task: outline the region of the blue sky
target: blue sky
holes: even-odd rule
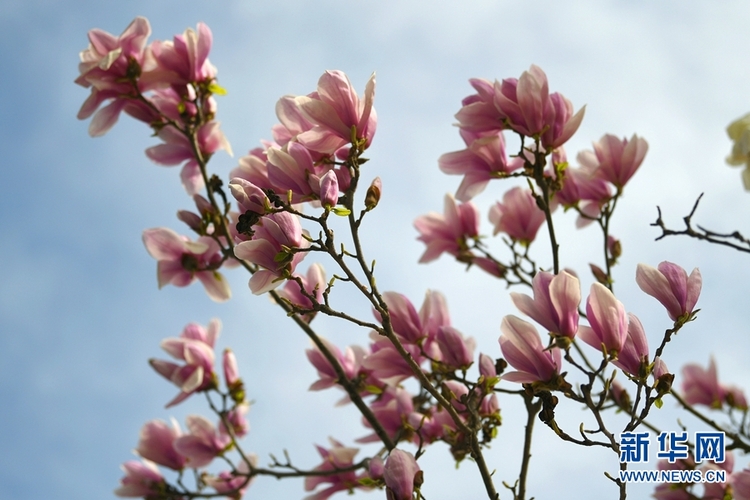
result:
[[[653,346],[667,325],[662,307],[635,286],[635,264],[673,260],[688,269],[700,266],[704,279],[700,319],[680,334],[668,351],[667,364],[675,373],[686,361],[705,363],[715,354],[723,382],[741,384],[750,380],[746,259],[741,254],[683,238],[654,242],[656,205],[661,206],[671,226],[677,226],[700,192],[707,192],[696,220],[716,230],[740,230],[746,233],[750,196],[742,190],[738,171],[723,164],[730,147],[725,125],[750,110],[746,49],[750,44],[750,5],[741,1],[715,3],[579,1],[573,6],[561,2],[477,1],[436,6],[434,2],[257,1],[253,2],[135,1],[116,3],[5,0],[0,7],[0,56],[5,69],[0,102],[0,188],[0,257],[4,271],[0,286],[0,497],[5,499],[68,498],[110,498],[145,420],[204,412],[198,398],[169,412],[163,409],[175,389],[151,372],[145,360],[161,355],[159,340],[179,334],[185,324],[220,317],[225,324],[219,344],[236,351],[253,405],[247,447],[262,458],[287,448],[300,468],[318,464],[312,443],[325,444],[329,434],[348,444],[365,433],[353,408],[331,408],[340,394],[306,392],[316,375],[303,356],[308,341],[263,297],[251,296],[241,273],[228,273],[235,297],[228,304],[212,304],[200,287],[156,289],[155,264],[141,244],[141,230],[162,225],[182,230],[173,213],[191,206],[178,181],[178,170],[154,166],[141,151],[155,143],[145,127],[124,117],[106,137],[92,140],[75,116],[88,91],[74,85],[79,52],[87,46],[86,32],[95,26],[118,35],[137,14],[150,18],[154,39],[167,39],[202,20],[214,30],[212,59],[228,95],[219,99],[219,118],[236,154],[234,159],[220,152],[211,164],[224,177],[242,154],[270,135],[276,99],[285,94],[307,94],[325,69],[345,70],[361,93],[370,72],[377,71],[378,128],[366,174],[383,178],[383,199],[365,231],[370,256],[377,259],[381,289],[403,292],[418,305],[428,287],[447,294],[454,326],[477,339],[479,350],[498,357],[499,323],[505,314],[516,313],[502,285],[476,272],[467,273],[447,257],[427,266],[415,264],[423,250],[410,223],[418,215],[441,208],[444,193],[455,190],[460,180],[439,173],[437,157],[463,147],[453,122],[462,98],[472,92],[467,79],[517,77],[533,63],[547,71],[551,89],[588,108],[582,126],[567,147],[570,157],[606,133],[645,136],[651,149],[622,200],[612,232],[623,241],[623,263],[615,272],[617,297],[643,320]],[[615,496],[600,470],[616,470],[614,455],[563,445],[542,427],[536,437],[530,480],[535,497],[548,499],[563,489],[581,499]],[[468,461],[455,471],[446,449],[438,444],[423,458],[428,499],[482,497],[475,468]],[[500,480],[513,481],[518,471],[520,402],[500,400],[505,423],[487,458]],[[586,264],[599,256],[595,229],[574,230],[574,214],[558,214],[564,264],[579,271],[588,290]],[[257,480],[247,498],[302,498],[301,481]],[[366,333],[335,322],[315,319],[318,330],[341,346],[365,342]],[[477,201],[484,213],[509,185],[494,184]],[[664,428],[678,429],[670,401],[656,418]],[[368,316],[367,307],[353,299],[346,306]],[[580,413],[564,414],[575,427]],[[645,497],[650,489],[635,489],[634,496]],[[545,256],[541,241],[536,255]]]

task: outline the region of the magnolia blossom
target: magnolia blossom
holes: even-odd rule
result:
[[[140,434],[140,439],[136,451],[141,457],[174,470],[182,470],[185,466],[186,461],[185,457],[176,451],[174,447],[174,441],[182,435],[179,425],[176,420],[172,419],[172,426],[161,420],[153,420],[145,424],[142,428]]]
[[[444,199],[444,214],[431,213],[418,217],[413,224],[420,234],[418,240],[423,242],[428,246],[420,259],[419,263],[425,263],[436,259],[444,252],[457,257],[468,252],[467,240],[478,238],[480,216],[478,208],[472,202],[457,204],[452,195],[447,194]]]
[[[513,239],[527,245],[534,240],[539,229],[546,219],[545,213],[537,206],[536,201],[530,190],[519,187],[514,187],[503,195],[503,202],[498,202],[490,209],[489,218],[495,227],[494,234],[504,232]]]
[[[729,124],[726,131],[733,142],[732,151],[725,161],[731,166],[746,166],[742,172],[742,179],[745,190],[750,191],[750,113]]]
[[[688,405],[700,404],[719,409],[726,402],[732,407],[742,409],[748,409],[747,399],[741,389],[731,386],[727,386],[719,384],[716,365],[712,356],[709,362],[708,369],[704,369],[700,365],[694,364],[685,365],[682,370],[682,386],[683,396]]]
[[[335,386],[339,381],[339,377],[331,364],[317,346],[306,350],[307,358],[316,369],[318,373],[319,379],[310,386],[309,390],[315,391],[324,389]],[[357,374],[361,364],[364,351],[360,346],[347,347],[344,353],[336,346],[325,339],[320,338],[321,341],[330,353],[335,357],[342,369],[347,379],[351,381]]]
[[[613,184],[619,189],[624,186],[640,166],[648,149],[648,142],[634,134],[629,141],[626,137],[622,139],[607,133],[599,141],[594,143],[594,149],[599,164],[597,175]]]
[[[371,409],[376,418],[389,436],[394,438],[404,431],[405,424],[414,413],[413,396],[406,390],[400,387],[388,386],[383,392],[379,398],[370,404]],[[361,443],[379,442],[380,438],[374,433],[355,440]],[[369,421],[363,417],[362,422],[365,427],[371,428]]]
[[[511,129],[528,137],[540,137],[541,144],[546,151],[551,151],[565,143],[578,129],[583,118],[585,107],[580,109],[574,116],[571,102],[559,93],[549,94],[547,76],[538,66],[532,65],[529,70],[524,72],[519,79],[510,78],[494,84],[494,102],[501,115]]]
[[[578,328],[579,315],[578,308],[581,298],[580,285],[578,278],[564,271],[556,275],[548,272],[540,271],[533,277],[532,284],[534,295],[533,299],[527,295],[513,292],[509,295],[518,309],[539,323],[550,332],[570,339],[574,338]]]
[[[732,487],[732,491],[734,500],[750,500],[750,468],[746,468],[741,471],[738,471],[731,474],[728,480],[729,483]]]
[[[576,158],[580,168],[566,168],[562,190],[556,191],[554,199],[566,206],[578,206],[581,212],[576,222],[576,227],[581,228],[589,224],[600,215],[601,208],[612,196],[610,184],[596,174],[599,164],[594,151],[585,150],[578,153]]]
[[[516,371],[503,374],[502,378],[510,381],[522,383],[545,382],[551,381],[559,374],[562,364],[561,353],[559,349],[555,347],[547,349],[543,346],[536,328],[529,323],[513,315],[506,315],[503,320],[501,326],[502,334],[499,339],[501,351],[506,360]]]
[[[198,415],[189,415],[186,419],[186,423],[189,433],[176,439],[174,444],[175,448],[179,453],[187,458],[187,465],[192,468],[200,468],[205,466],[212,462],[214,458],[222,454],[224,450],[231,441],[230,437],[225,434],[218,432],[215,426],[209,421],[203,417]]]
[[[99,29],[90,30],[88,35],[90,43],[89,47],[80,53],[79,76],[75,82],[79,85],[87,88],[91,87],[91,93],[80,109],[77,119],[86,119],[96,112],[89,126],[89,134],[93,137],[104,135],[117,121],[122,110],[140,116],[148,123],[158,118],[145,104],[133,100],[139,90],[147,90],[143,85],[140,89],[134,88],[131,78],[139,73],[144,62],[146,41],[151,32],[148,20],[142,17],[137,17],[118,38]],[[109,99],[109,104],[97,112],[100,106]]]
[[[509,160],[505,150],[505,142],[501,131],[484,137],[462,130],[461,135],[467,145],[467,149],[444,154],[438,160],[440,170],[447,174],[463,174],[464,177],[455,195],[458,200],[465,202],[482,192],[491,179],[500,177],[522,167],[524,162],[523,158],[517,157]]]
[[[348,491],[362,487],[358,481],[367,474],[358,474],[354,471],[350,471],[318,476],[306,476],[304,484],[305,491],[312,491],[321,484],[329,484],[329,486],[310,495],[306,496],[304,500],[325,500],[335,493],[341,491]],[[350,448],[329,437],[332,447],[328,449],[316,445],[319,455],[323,458],[323,462],[313,470],[319,471],[330,471],[350,467],[353,463],[354,458],[358,452],[358,448]]]
[[[373,104],[375,89],[375,73],[367,82],[363,102],[358,96],[346,75],[340,71],[326,71],[318,81],[317,92],[309,96],[298,96],[294,100],[299,112],[311,123],[316,124],[313,128],[298,134],[295,139],[307,148],[326,154],[332,153],[351,141],[352,130],[356,130],[356,138],[366,140],[366,147],[370,145],[376,129],[377,119]]]
[[[257,214],[262,215],[271,210],[271,205],[266,193],[260,187],[245,179],[236,177],[231,179],[228,186],[231,193],[237,202],[239,208],[242,213],[249,211],[255,212]]]
[[[702,278],[699,270],[695,268],[689,276],[683,268],[670,262],[664,261],[656,268],[643,264],[638,264],[636,275],[636,281],[641,289],[658,300],[667,310],[669,317],[674,321],[692,313],[699,297],[702,285]]]
[[[239,243],[234,249],[235,255],[239,258],[258,265],[264,268],[254,273],[249,283],[252,293],[258,295],[264,293],[277,287],[282,280],[292,275],[296,266],[304,258],[304,253],[292,251],[309,246],[309,242],[303,238],[303,233],[298,216],[285,212],[279,212],[264,216],[255,227],[255,233],[252,240]]]
[[[481,78],[473,78],[468,81],[478,93],[466,97],[462,101],[462,107],[455,116],[458,121],[461,129],[482,135],[491,135],[501,131],[505,128],[502,115],[498,111],[495,105],[495,89],[492,82]]]
[[[324,303],[323,294],[327,287],[326,275],[322,266],[317,263],[313,263],[308,269],[305,275],[296,274],[295,277],[299,279],[303,288],[300,288],[300,283],[294,280],[288,280],[283,289],[276,292],[282,297],[288,300],[294,305],[303,309],[313,309],[313,303],[309,297],[314,297],[316,302],[320,304]],[[308,323],[314,318],[317,312],[312,310],[299,315],[303,320]],[[301,292],[304,288],[305,293]]]
[[[594,283],[591,287],[586,307],[587,317],[591,327],[579,326],[578,337],[593,347],[600,350],[604,347],[608,353],[615,353],[621,350],[628,333],[628,319],[623,305],[609,289],[599,283]]]
[[[473,353],[476,346],[476,341],[472,338],[466,338],[456,329],[449,326],[442,326],[438,328],[435,340],[441,354],[441,362],[450,367],[456,369],[467,369],[473,362]]]
[[[258,459],[257,455],[251,453],[246,455],[250,465],[245,460],[241,460],[236,469],[236,473],[228,471],[221,471],[217,476],[209,475],[203,476],[203,479],[209,487],[213,488],[219,493],[228,494],[229,498],[240,499],[244,494],[246,490],[252,483],[255,476],[250,477],[251,469],[257,466]]]
[[[167,407],[173,406],[181,402],[196,392],[204,391],[217,385],[214,373],[214,346],[222,325],[218,319],[213,319],[205,330],[201,325],[193,323],[186,326],[179,338],[169,338],[162,341],[161,347],[174,358],[186,364],[180,365],[168,361],[153,359],[148,361],[156,371],[176,385],[181,391],[173,400],[168,403]]]
[[[182,288],[188,285],[196,279],[200,280],[210,298],[215,301],[220,302],[228,300],[232,295],[227,282],[217,270],[223,262],[219,246],[213,238],[207,237],[200,237],[197,242],[190,241],[187,237],[179,235],[170,229],[164,228],[154,228],[143,231],[143,241],[149,254],[157,260],[157,274],[159,289],[168,283]]]
[[[416,475],[420,468],[412,454],[396,448],[391,451],[385,463],[383,477],[386,484],[386,495],[388,500],[412,500],[415,484]]]
[[[115,495],[122,497],[140,497],[145,498],[158,497],[166,485],[165,480],[158,470],[155,464],[147,460],[141,462],[135,461],[128,461],[123,464],[122,467],[126,474],[120,481],[122,485],[114,491]]]
[[[216,68],[209,62],[208,57],[212,44],[212,32],[206,24],[199,22],[196,31],[191,28],[186,29],[182,35],[175,35],[172,41],[156,41],[151,44],[150,50],[157,66],[153,73],[152,77],[178,85],[182,85],[213,80],[216,75]]]
[[[642,370],[648,363],[649,350],[646,336],[642,325],[639,319],[631,312],[628,316],[629,319],[626,336],[622,345],[618,352],[617,359],[613,361],[614,365],[622,369],[626,372],[634,376],[640,376]]]

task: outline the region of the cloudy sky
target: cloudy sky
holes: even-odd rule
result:
[[[74,85],[79,52],[87,46],[86,32],[95,26],[118,35],[137,14],[150,18],[154,39],[167,39],[202,20],[214,30],[213,61],[228,95],[219,99],[219,117],[236,155],[217,154],[210,166],[225,177],[238,157],[270,135],[276,99],[285,94],[307,94],[325,69],[343,69],[361,92],[370,73],[377,71],[378,129],[364,176],[383,178],[383,199],[364,229],[369,258],[376,258],[380,289],[400,291],[419,305],[427,288],[445,292],[455,327],[476,338],[480,351],[499,357],[497,341],[502,316],[515,312],[503,284],[444,258],[428,266],[416,264],[423,249],[410,222],[422,213],[441,210],[444,193],[456,190],[459,181],[437,170],[438,156],[463,147],[452,117],[471,90],[467,78],[516,78],[533,63],[545,69],[551,86],[587,112],[580,130],[566,146],[571,157],[606,133],[645,136],[651,148],[641,169],[628,186],[611,231],[622,240],[624,255],[615,273],[617,297],[642,319],[653,346],[669,324],[663,308],[635,286],[635,264],[672,260],[689,270],[699,266],[705,280],[699,320],[684,329],[667,351],[666,362],[674,373],[689,360],[705,365],[714,354],[724,383],[750,382],[746,257],[738,253],[681,238],[654,242],[656,205],[661,206],[670,225],[676,228],[700,192],[706,193],[695,220],[715,230],[749,232],[750,195],[742,190],[739,172],[723,164],[730,147],[725,125],[750,110],[749,88],[750,4],[742,1],[708,2],[582,1],[567,5],[556,1],[395,2],[319,1],[126,2],[6,0],[0,4],[0,48],[5,75],[0,81],[0,140],[3,166],[0,170],[0,258],[4,270],[0,285],[0,492],[2,499],[98,499],[111,497],[144,421],[206,412],[199,398],[168,411],[163,408],[175,389],[150,371],[146,359],[160,356],[159,340],[179,334],[185,324],[220,317],[225,325],[218,346],[234,348],[253,404],[246,447],[262,458],[288,450],[297,466],[307,468],[319,463],[313,447],[332,436],[349,445],[366,433],[352,407],[332,408],[340,394],[306,392],[316,374],[303,357],[309,341],[264,297],[251,296],[242,273],[228,273],[235,297],[225,305],[211,302],[200,287],[156,289],[155,264],[140,243],[143,229],[162,225],[182,230],[173,213],[191,205],[178,181],[178,170],[154,166],[141,151],[156,143],[144,126],[124,117],[107,136],[92,140],[75,116],[88,91]],[[540,427],[534,441],[530,492],[539,499],[558,498],[561,489],[578,498],[612,498],[616,493],[601,472],[617,470],[615,454],[567,446]],[[420,462],[426,471],[425,495],[430,499],[483,497],[475,466],[467,461],[456,471],[445,446],[435,445]],[[521,402],[501,398],[504,425],[487,456],[499,484],[516,478],[520,453]],[[574,230],[574,214],[558,214],[564,265],[579,270],[585,291],[591,284],[586,265],[600,257],[596,229]],[[302,482],[259,479],[247,498],[303,498]],[[367,333],[337,322],[315,319],[319,332],[341,346],[365,342]],[[666,430],[678,430],[673,401],[668,401],[655,420]],[[512,184],[494,183],[477,201],[483,212]],[[341,297],[345,306],[366,316],[370,314],[361,301]],[[534,251],[539,263],[550,265],[542,239]],[[584,417],[574,408],[564,415],[574,429]],[[634,497],[645,497],[651,489],[633,487]],[[357,494],[357,498],[380,498],[383,493]]]

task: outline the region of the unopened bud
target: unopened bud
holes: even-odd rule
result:
[[[203,234],[202,231],[202,222],[200,217],[196,214],[192,212],[185,210],[181,210],[177,212],[177,218],[184,223],[194,231],[199,234]]]
[[[365,201],[365,205],[367,212],[373,209],[377,206],[381,196],[382,188],[382,182],[380,178],[376,177],[372,182],[366,193]]]

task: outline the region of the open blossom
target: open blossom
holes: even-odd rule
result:
[[[504,232],[513,239],[527,245],[534,240],[539,229],[546,219],[545,214],[537,205],[534,197],[530,190],[515,186],[504,194],[502,203],[498,202],[490,209],[489,218],[494,226],[494,234]]]
[[[463,174],[464,177],[455,195],[458,200],[465,202],[482,192],[492,178],[498,178],[522,167],[524,162],[523,158],[517,157],[512,159],[508,158],[505,149],[505,143],[502,132],[497,132],[483,137],[462,129],[461,134],[467,145],[467,149],[443,154],[438,161],[441,171],[447,174]]]
[[[620,352],[628,334],[628,319],[623,305],[609,289],[599,283],[594,283],[591,287],[586,307],[587,317],[591,327],[579,326],[578,337],[593,347],[600,350],[604,347],[608,353]]]
[[[565,143],[578,129],[583,118],[585,108],[581,108],[574,116],[571,102],[559,93],[549,94],[548,81],[545,73],[537,65],[532,65],[529,70],[524,72],[519,79],[510,78],[494,84],[494,102],[503,119],[507,121],[508,126],[515,131],[529,137],[539,136],[541,144],[546,151],[551,151]]]
[[[552,333],[573,339],[578,329],[579,314],[578,309],[581,298],[579,279],[563,270],[557,275],[548,272],[540,271],[533,277],[532,284],[534,295],[533,299],[527,295],[514,292],[511,293],[511,297],[516,307]]]
[[[254,480],[254,476],[249,478],[247,476],[251,473],[250,466],[254,468],[257,466],[258,459],[257,455],[251,453],[246,455],[250,465],[242,459],[236,468],[236,473],[229,471],[222,471],[217,476],[211,475],[202,476],[207,485],[220,493],[230,494],[227,497],[239,500],[244,494],[247,488],[251,485]]]
[[[167,361],[154,359],[148,360],[152,367],[161,375],[176,385],[181,391],[173,400],[168,403],[167,407],[175,405],[186,399],[195,392],[207,390],[216,385],[216,377],[214,373],[214,346],[222,325],[218,319],[214,319],[209,324],[207,330],[198,324],[192,323],[186,326],[179,338],[169,338],[162,341],[161,347],[174,358],[186,364],[182,365]]]
[[[388,500],[412,500],[417,472],[421,470],[412,454],[396,448],[391,451],[385,463],[383,475],[386,485],[386,494]]]
[[[451,368],[458,369],[464,369],[469,367],[473,362],[473,353],[476,346],[475,340],[472,337],[466,338],[456,329],[449,326],[442,326],[438,328],[435,340],[441,354],[440,361]]]
[[[583,214],[579,216],[576,222],[576,227],[581,228],[591,223],[595,218],[599,217],[602,207],[612,196],[610,184],[596,174],[599,164],[594,152],[590,150],[584,150],[579,152],[576,158],[580,167],[566,169],[563,188],[555,193],[555,199],[565,206],[578,206]]]
[[[147,460],[140,462],[134,460],[125,462],[122,467],[126,474],[120,481],[122,485],[114,491],[115,495],[122,497],[158,498],[166,485],[164,478],[153,463]]]
[[[208,57],[212,44],[212,32],[206,24],[199,22],[196,31],[188,27],[182,35],[175,35],[172,41],[154,41],[149,48],[157,66],[153,73],[158,74],[158,79],[177,85],[184,85],[193,83],[209,81],[216,77],[216,68],[209,62]]]
[[[182,435],[179,425],[173,418],[171,426],[161,420],[153,420],[145,424],[142,428],[140,434],[140,439],[136,451],[141,457],[174,470],[182,470],[185,466],[186,461],[185,457],[178,453],[174,447],[174,441]]]
[[[747,409],[748,405],[747,399],[741,389],[731,386],[727,386],[719,384],[716,365],[713,356],[709,362],[708,369],[704,369],[700,365],[694,364],[685,365],[682,370],[682,389],[685,401],[691,405],[700,404],[715,408],[722,408],[725,402],[734,408]]]
[[[665,261],[659,264],[658,268],[654,268],[645,264],[638,264],[636,275],[636,281],[641,289],[658,300],[667,310],[669,317],[674,321],[692,313],[699,297],[702,286],[702,278],[699,270],[695,268],[689,276],[683,268],[673,263]]]
[[[309,476],[305,478],[304,487],[305,491],[312,491],[321,484],[330,484],[325,488],[305,497],[305,500],[325,500],[335,493],[341,491],[348,491],[362,487],[358,481],[367,474],[358,474],[354,471],[350,471],[321,476]],[[359,450],[355,448],[350,448],[329,437],[332,446],[329,450],[321,446],[315,446],[324,461],[313,470],[319,471],[330,471],[350,467],[353,463],[354,458]]]
[[[468,251],[467,240],[478,237],[480,215],[477,207],[472,202],[457,204],[452,195],[446,194],[444,201],[444,214],[431,213],[418,217],[413,224],[420,234],[418,240],[423,242],[428,246],[420,259],[419,263],[425,263],[436,259],[444,252],[457,256]]]
[[[731,166],[743,166],[745,167],[742,173],[742,179],[745,190],[750,191],[750,113],[731,123],[727,128],[727,132],[733,143],[732,151],[725,161]]]
[[[376,129],[377,119],[373,104],[375,89],[375,74],[371,76],[366,85],[364,97],[361,101],[346,75],[342,71],[325,71],[318,82],[317,92],[308,96],[297,96],[294,101],[301,114],[311,123],[316,124],[313,128],[298,134],[296,140],[311,150],[328,154],[333,153],[351,141],[352,129],[356,129],[356,139],[366,139],[366,146],[370,145]]]
[[[455,116],[459,123],[459,127],[463,130],[483,135],[491,135],[501,131],[505,128],[502,117],[495,105],[495,89],[491,81],[480,78],[473,78],[468,80],[477,93],[466,97],[462,101],[462,107]]]
[[[315,346],[306,350],[307,358],[316,369],[318,373],[319,379],[310,386],[309,390],[315,391],[324,389],[335,386],[339,382],[339,377],[331,364],[321,351]],[[352,380],[357,374],[360,368],[364,351],[360,346],[347,347],[344,353],[336,346],[325,339],[321,338],[321,342],[325,345],[329,352],[335,357],[342,369],[347,380]]]
[[[149,254],[157,260],[157,274],[159,289],[168,283],[181,288],[188,285],[196,279],[200,280],[210,298],[215,301],[220,302],[228,300],[231,296],[231,292],[225,279],[217,270],[223,262],[218,244],[211,237],[200,237],[197,242],[190,241],[187,237],[179,235],[170,229],[164,228],[154,228],[143,231],[143,241]]]
[[[250,290],[257,295],[264,293],[277,287],[281,281],[292,275],[296,266],[304,258],[304,253],[293,252],[294,249],[306,248],[310,243],[303,237],[303,233],[298,216],[284,212],[265,215],[254,228],[255,232],[252,240],[239,243],[234,250],[237,257],[260,266],[262,269],[254,273],[249,282]]]
[[[522,383],[547,382],[553,379],[559,374],[562,365],[561,354],[559,348],[546,349],[543,345],[535,327],[529,323],[513,315],[506,315],[503,320],[501,326],[502,334],[499,339],[501,351],[507,362],[518,371],[505,373],[502,378],[510,381]]]
[[[288,280],[283,289],[279,290],[278,293],[281,297],[288,299],[293,305],[306,309],[312,309],[313,303],[308,296],[314,297],[318,304],[324,303],[323,294],[327,287],[326,275],[322,266],[318,263],[313,263],[308,269],[306,275],[294,275],[300,280],[305,293],[303,294],[298,281]],[[303,320],[308,323],[315,317],[318,311],[311,311],[300,315]]]
[[[605,134],[599,141],[594,143],[594,149],[599,165],[595,175],[615,185],[618,189],[624,186],[640,166],[648,150],[648,142],[634,134],[629,140],[625,138],[621,139],[611,134]]]
[[[78,119],[86,119],[96,112],[89,126],[89,134],[94,137],[104,135],[117,121],[122,110],[134,115],[147,115],[142,117],[149,122],[157,117],[145,104],[133,100],[137,95],[137,90],[146,91],[145,87],[135,89],[131,79],[138,76],[144,63],[146,41],[151,31],[148,20],[138,16],[119,37],[98,29],[91,30],[88,35],[90,43],[89,47],[80,53],[79,76],[75,82],[84,87],[91,87],[91,93],[78,112]],[[97,112],[105,101],[111,102]]]
[[[186,419],[186,423],[189,433],[176,439],[174,445],[176,450],[181,454],[187,458],[187,465],[192,468],[198,468],[206,466],[213,461],[213,459],[220,455],[232,440],[225,434],[220,433],[212,423],[203,417],[198,415],[189,415]]]

